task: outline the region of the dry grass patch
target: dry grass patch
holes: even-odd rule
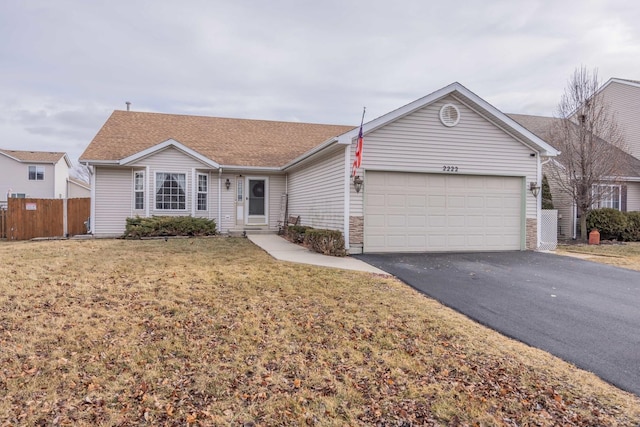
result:
[[[640,423],[639,400],[545,353],[503,337],[426,298],[393,279],[374,275],[276,262],[245,239],[213,238],[160,241],[85,241],[0,243],[0,393],[0,425],[395,425],[609,425],[632,426]]]
[[[598,245],[577,244],[573,245],[558,245],[557,253],[565,255],[571,255],[578,254],[589,260],[601,263],[640,271],[640,243],[637,242],[627,243],[618,242],[613,244],[605,243]]]

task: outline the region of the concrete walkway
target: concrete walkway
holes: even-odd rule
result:
[[[268,253],[277,260],[335,268],[373,273],[384,275],[389,275],[389,274],[369,264],[351,257],[340,257],[328,256],[313,252],[302,246],[294,244],[279,236],[274,234],[247,234],[248,239]]]

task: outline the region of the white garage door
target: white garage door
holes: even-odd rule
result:
[[[472,251],[509,250],[521,250],[522,232],[522,205],[523,179],[515,177],[427,174],[390,172],[370,172],[366,172],[365,201],[364,252]]]

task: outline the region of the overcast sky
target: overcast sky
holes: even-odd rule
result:
[[[126,109],[125,101],[131,101],[133,110],[211,116],[358,125],[363,106],[367,107],[366,122],[456,81],[506,113],[552,115],[568,80],[575,67],[597,68],[602,82],[614,77],[640,80],[640,3],[635,1],[485,0],[479,1],[385,0],[352,1],[348,0],[281,1],[113,0],[100,2],[79,0],[0,0],[0,149],[66,151],[75,162],[114,109]]]

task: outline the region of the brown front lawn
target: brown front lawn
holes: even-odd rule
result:
[[[416,425],[523,426],[527,425],[632,426],[640,424],[640,400],[548,354],[506,338],[471,321],[393,279],[368,274],[277,262],[243,238],[205,238],[140,241],[110,240],[0,243],[0,426],[17,425],[204,425],[361,425],[406,426]]]
[[[568,245],[558,245],[557,253],[564,255],[578,256],[592,261],[640,271],[640,243],[636,242],[626,243],[618,242],[614,243],[604,242],[599,245],[576,244]]]

